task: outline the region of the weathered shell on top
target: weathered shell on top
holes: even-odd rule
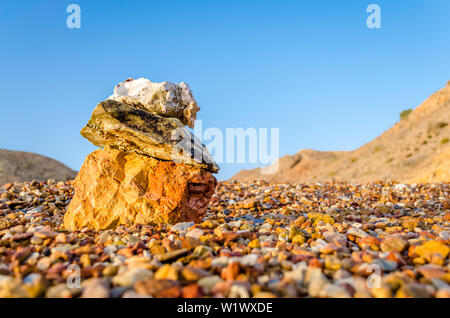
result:
[[[114,90],[114,94],[109,97],[110,99],[130,105],[140,109],[145,110],[163,117],[176,118],[189,127],[193,128],[196,120],[196,114],[200,109],[197,104],[189,87],[186,83],[182,82],[178,84],[167,82],[156,83],[144,78],[134,79],[130,78],[122,83],[117,84]]]

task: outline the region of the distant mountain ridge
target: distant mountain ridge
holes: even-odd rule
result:
[[[269,175],[261,174],[259,168],[248,170],[243,170],[234,175],[231,180],[251,181],[256,180],[265,180],[271,182],[310,182],[343,181],[360,183],[381,180],[393,180],[406,183],[423,182],[450,182],[450,80],[445,87],[433,94],[413,111],[404,113],[401,120],[374,140],[353,151],[326,151],[302,150],[294,155],[287,155],[279,159],[279,168],[277,173]]]
[[[5,184],[5,183],[18,181],[19,182],[36,180],[37,181],[45,181],[51,178],[60,181],[64,181],[68,179],[74,179],[77,173],[77,172],[71,169],[58,161],[38,154],[27,152],[0,149],[0,186]]]

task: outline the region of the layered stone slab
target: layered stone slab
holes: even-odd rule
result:
[[[203,168],[211,172],[218,172],[219,168],[206,148],[195,135],[186,128],[181,121],[175,118],[166,118],[144,110],[138,109],[123,103],[108,99],[98,104],[86,126],[81,131],[81,135],[96,145],[103,148],[108,145],[123,151],[133,152],[159,159],[183,163]]]

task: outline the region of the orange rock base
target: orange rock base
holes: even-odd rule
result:
[[[87,228],[98,230],[113,228],[120,225],[173,223],[188,221],[200,222],[206,212],[207,207],[217,185],[217,180],[211,173],[199,168],[167,161],[161,161],[153,158],[132,153],[127,153],[107,147],[96,151],[87,156],[74,183],[75,195],[68,207],[64,220],[65,229],[72,231]]]

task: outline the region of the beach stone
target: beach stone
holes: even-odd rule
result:
[[[97,146],[104,148],[108,146],[123,151],[130,152],[163,160],[192,165],[215,173],[219,171],[218,165],[214,162],[213,158],[201,141],[176,118],[166,118],[144,110],[138,109],[133,106],[111,100],[105,100],[97,105],[92,114],[91,118],[87,124],[81,131],[81,135]]]
[[[308,292],[309,296],[314,297],[320,297],[320,293],[323,288],[328,282],[327,278],[325,276],[322,272],[320,268],[314,268],[308,267],[305,278],[305,281],[308,285]]]
[[[192,230],[186,234],[186,237],[191,238],[193,238],[199,240],[200,238],[204,233],[205,232],[201,229],[197,229],[197,228]]]
[[[447,286],[442,288],[437,291],[435,297],[438,298],[450,298],[450,287]]]
[[[246,209],[248,209],[256,207],[258,202],[256,198],[251,198],[241,201],[238,203],[239,207]]]
[[[390,287],[388,284],[384,284],[382,283],[379,287],[371,288],[370,289],[371,294],[376,298],[391,298],[392,296],[392,292]]]
[[[325,259],[325,266],[327,269],[334,270],[339,270],[341,267],[341,261],[340,259],[336,257],[331,255],[327,255]]]
[[[432,296],[433,292],[433,288],[430,286],[425,285],[417,283],[410,283],[408,284],[402,285],[395,295],[396,298],[428,298]]]
[[[256,293],[253,296],[253,298],[275,298],[277,297],[274,293],[268,292],[260,291]]]
[[[164,280],[162,279],[169,280],[177,280],[178,278],[178,272],[176,268],[175,267],[168,264],[165,264],[157,270],[154,276],[155,279],[160,280]]]
[[[43,271],[49,268],[52,262],[50,257],[42,257],[37,263],[37,267],[38,269]]]
[[[81,296],[83,298],[106,298],[110,297],[110,294],[107,281],[99,278],[94,278],[83,282],[82,287],[84,287],[84,289]]]
[[[450,240],[450,231],[443,231],[439,233],[439,237],[442,239],[447,241]]]
[[[373,264],[377,265],[382,269],[380,270],[390,272],[395,270],[396,268],[397,270],[397,263],[393,261],[385,259],[378,258],[373,261]]]
[[[67,287],[67,284],[63,283],[52,286],[47,290],[46,295],[47,298],[71,298],[78,289],[71,289]]]
[[[402,252],[407,247],[408,243],[407,241],[402,238],[398,236],[388,236],[382,240],[380,247],[383,252],[387,252],[391,251]]]
[[[118,270],[118,266],[111,264],[104,268],[102,272],[103,276],[112,276],[116,275]]]
[[[31,297],[28,292],[24,289],[19,279],[14,278],[9,276],[1,275],[0,276],[0,298],[27,298]]]
[[[231,262],[225,267],[221,270],[221,275],[222,279],[230,281],[234,280],[237,275],[238,275],[239,271],[239,264],[236,262]]]
[[[327,214],[316,212],[310,212],[309,214],[308,212],[308,217],[314,225],[316,225],[321,221],[327,224],[333,225],[335,222],[334,218]]]
[[[158,83],[144,78],[134,79],[130,78],[122,82],[117,84],[114,89],[114,94],[109,97],[109,99],[124,103],[149,112],[165,117],[171,117],[179,119],[183,124],[187,125],[191,128],[194,128],[196,117],[196,113],[200,110],[194,98],[189,86],[184,82],[177,84],[166,81]]]
[[[155,297],[168,298],[177,298],[181,296],[181,292],[179,282],[170,280],[163,280],[149,279],[145,281],[139,281],[133,286],[136,292],[142,295],[150,295]]]
[[[129,287],[133,286],[136,282],[146,280],[153,277],[153,272],[149,270],[141,268],[134,268],[121,273],[118,275],[113,277],[112,279],[112,283],[119,286]]]
[[[427,264],[419,267],[417,269],[422,276],[429,279],[435,278],[439,279],[446,275],[446,271],[441,267],[436,265],[431,264]]]
[[[253,240],[248,243],[248,247],[253,248],[258,248],[260,247],[260,243],[259,239],[254,239],[256,240]]]
[[[195,284],[191,284],[182,288],[182,297],[185,298],[200,298],[204,296],[204,294],[203,290],[199,285]]]
[[[171,224],[184,221],[200,222],[205,214],[209,201],[215,190],[217,181],[211,173],[199,168],[172,162],[162,161],[133,153],[128,153],[106,147],[106,149],[100,149],[88,155],[74,183],[75,195],[68,207],[67,212],[64,217],[64,225],[66,229],[72,231],[84,228],[90,228],[98,230],[113,228],[122,225],[170,223]]]
[[[28,275],[23,279],[22,289],[23,288],[27,292],[28,296],[33,298],[38,297],[39,297],[45,292],[45,288],[44,279],[42,275],[38,273],[32,273]]]
[[[438,254],[439,255],[444,259],[448,256],[450,249],[448,246],[438,241],[431,240],[421,245],[416,247],[414,251],[421,257],[427,260],[427,261],[431,261],[432,258],[434,254]]]
[[[185,232],[196,223],[192,222],[179,222],[171,227],[171,230],[178,232]]]
[[[239,284],[233,284],[230,288],[230,290],[228,296],[228,297],[233,298],[249,298],[250,296],[248,291],[243,285]]]
[[[362,238],[369,236],[366,232],[360,229],[356,228],[350,228],[346,233],[357,237]]]
[[[330,243],[334,243],[339,246],[346,246],[347,242],[347,238],[346,235],[335,232],[327,231],[326,230],[323,234],[324,237],[326,241]]]
[[[320,297],[329,298],[351,298],[350,294],[344,287],[327,283],[322,289],[319,293]]]
[[[190,266],[187,266],[182,269],[181,273],[183,277],[186,281],[197,281],[205,277],[211,276],[211,274],[207,271],[200,268],[198,268]]]
[[[210,276],[202,278],[199,280],[198,280],[197,284],[203,288],[207,293],[217,284],[224,281],[218,276],[216,275],[212,276]]]
[[[301,268],[297,268],[297,269],[290,271],[288,271],[284,272],[284,276],[285,278],[294,280],[294,281],[302,284],[304,282],[305,278],[306,270]]]
[[[122,294],[122,298],[152,298],[151,296],[147,295],[143,295],[138,293],[133,290],[127,290]]]
[[[156,255],[156,259],[161,262],[169,261],[175,259],[176,259],[188,253],[188,249],[184,248],[182,248],[180,249],[162,254]]]

